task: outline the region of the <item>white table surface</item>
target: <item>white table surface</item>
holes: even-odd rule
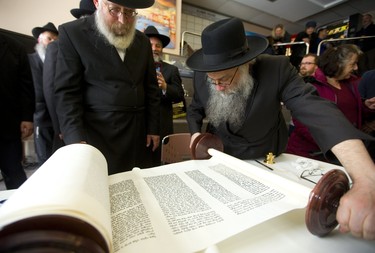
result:
[[[307,229],[305,223],[305,216],[306,208],[302,209],[297,209],[262,223],[215,245],[203,252],[208,253],[266,253],[271,252],[284,253],[330,253],[334,252],[345,253],[375,253],[375,241],[369,241],[356,238],[348,234],[343,234],[339,232],[337,228],[327,236],[322,238],[312,235]],[[300,157],[292,155],[284,154],[275,159],[275,164],[266,165],[274,169],[272,172],[313,188],[314,184],[298,177],[298,173],[293,170],[293,162]],[[320,168],[325,171],[336,168],[343,169],[341,167],[321,162],[317,162]],[[248,162],[266,170],[267,168],[253,161]]]

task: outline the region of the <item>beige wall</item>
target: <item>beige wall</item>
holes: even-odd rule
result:
[[[57,28],[60,24],[76,19],[70,14],[70,10],[79,6],[79,0],[0,0],[0,28],[13,31],[24,34],[31,35],[31,31],[34,27],[43,26],[49,22],[53,22]]]

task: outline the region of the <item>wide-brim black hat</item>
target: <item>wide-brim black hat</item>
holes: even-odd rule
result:
[[[146,8],[150,7],[154,4],[155,0],[111,0],[109,1],[125,7],[137,9],[138,8]]]
[[[54,24],[50,22],[45,25],[46,26],[40,27],[36,27],[32,29],[32,33],[34,37],[34,38],[38,39],[39,35],[44,32],[47,31],[54,33],[58,35],[58,31]]]
[[[268,40],[264,37],[255,35],[247,36],[245,34],[244,27],[241,20],[236,18],[227,19],[221,20],[210,25],[203,30],[201,40],[202,44],[202,48],[193,53],[187,60],[186,63],[189,68],[196,71],[207,72],[213,72],[228,69],[239,66],[253,59],[265,51],[268,45]]]
[[[79,18],[82,16],[86,15],[90,15],[94,13],[96,10],[96,8],[93,2],[93,0],[81,0],[79,6],[79,8],[71,9],[70,12],[74,17],[78,19]]]
[[[150,38],[151,37],[155,37],[159,39],[162,43],[163,48],[167,46],[170,42],[170,38],[167,36],[159,33],[155,26],[149,26],[144,30],[144,34]]]

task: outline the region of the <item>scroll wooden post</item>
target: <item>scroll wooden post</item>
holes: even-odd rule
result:
[[[197,160],[208,159],[211,157],[208,152],[208,149],[212,148],[217,150],[223,152],[224,148],[223,144],[219,137],[213,134],[209,133],[203,133],[196,138],[192,144],[192,155],[193,159]]]
[[[312,234],[322,237],[330,233],[338,224],[336,219],[336,215],[340,199],[349,189],[349,180],[346,174],[342,170],[332,170],[325,174],[318,182],[310,194],[309,201],[306,209],[305,222],[308,229]]]

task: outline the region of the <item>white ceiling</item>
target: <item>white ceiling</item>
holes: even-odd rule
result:
[[[272,29],[274,25],[280,23],[284,24],[289,33],[296,33],[303,30],[307,21],[314,20],[321,26],[331,22],[348,18],[351,14],[361,13],[361,14],[370,12],[375,17],[375,0],[182,0],[183,3],[193,5],[213,12],[232,17],[237,17],[249,23],[255,24],[267,28]]]

